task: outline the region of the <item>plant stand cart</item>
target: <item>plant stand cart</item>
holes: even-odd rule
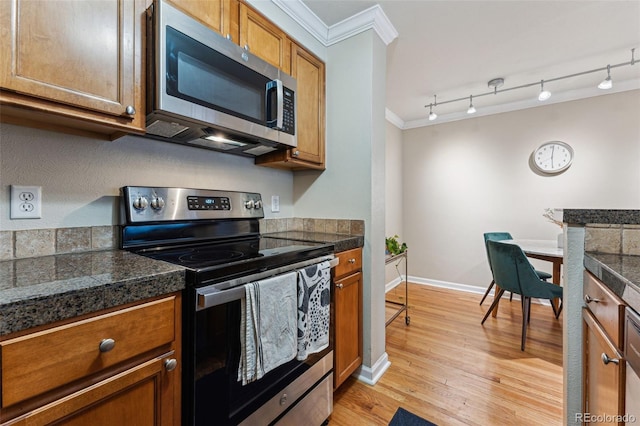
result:
[[[405,252],[395,255],[385,255],[385,265],[392,263],[397,261],[396,268],[400,262],[404,261],[405,271],[404,278],[398,273],[401,279],[404,283],[405,293],[404,302],[400,302],[392,300],[385,299],[385,303],[398,306],[398,310],[387,320],[385,326],[387,326],[404,311],[405,315],[405,321],[406,325],[410,325],[410,318],[408,314],[408,283],[407,279],[408,275],[408,250],[403,251]]]

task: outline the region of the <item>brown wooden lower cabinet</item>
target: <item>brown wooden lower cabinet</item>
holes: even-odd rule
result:
[[[623,338],[624,302],[615,295],[599,280],[589,273],[585,271],[584,278],[583,296],[587,306],[583,310],[583,408],[582,419],[576,419],[584,424],[596,423],[606,425],[624,425],[625,403],[625,385],[626,363],[622,353],[624,343]]]
[[[334,292],[335,319],[334,324],[335,329],[334,366],[334,389],[337,389],[362,363],[363,353],[362,334],[363,288],[361,267],[362,249],[354,249],[337,254],[340,262],[335,271],[334,281],[335,285]]]
[[[1,426],[16,425],[47,425],[51,424],[74,425],[146,425],[179,426],[181,419],[181,348],[181,294],[175,293],[170,295],[84,316],[75,320],[58,323],[29,332],[5,336],[0,339],[1,393],[0,422]]]

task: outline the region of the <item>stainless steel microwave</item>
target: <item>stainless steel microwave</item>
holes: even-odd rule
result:
[[[163,0],[158,0],[148,11],[148,51],[146,137],[248,156],[258,156],[275,150],[296,147],[296,80],[290,76],[210,29]]]

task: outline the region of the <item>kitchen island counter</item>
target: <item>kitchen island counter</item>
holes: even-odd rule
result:
[[[154,260],[122,250],[103,250],[7,260],[0,262],[0,336],[117,306],[181,290],[185,288],[185,274],[183,268],[164,262]]]
[[[584,263],[585,268],[600,280],[629,306],[637,312],[640,312],[640,256],[630,255],[585,252]]]

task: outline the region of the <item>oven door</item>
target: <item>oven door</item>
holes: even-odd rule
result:
[[[332,354],[333,340],[331,335],[329,346],[320,352],[311,355],[304,361],[292,360],[267,373],[260,379],[243,386],[237,379],[241,350],[241,300],[244,296],[244,287],[240,283],[253,282],[273,275],[281,270],[273,270],[258,274],[201,288],[190,289],[194,308],[185,320],[188,324],[186,328],[184,386],[185,424],[206,425],[238,425],[248,418],[254,420],[257,414],[261,423],[268,424],[278,418],[306,394],[308,390],[331,373],[333,368]],[[333,255],[296,264],[299,268],[333,258]],[[290,266],[279,269],[297,269]]]
[[[291,146],[296,147],[295,102],[296,80],[238,46],[165,2],[160,0],[157,5],[155,28],[156,59],[155,74],[149,82],[155,82],[153,109],[209,125],[222,132],[226,129]],[[224,137],[221,133],[212,131],[209,137],[213,143]]]

